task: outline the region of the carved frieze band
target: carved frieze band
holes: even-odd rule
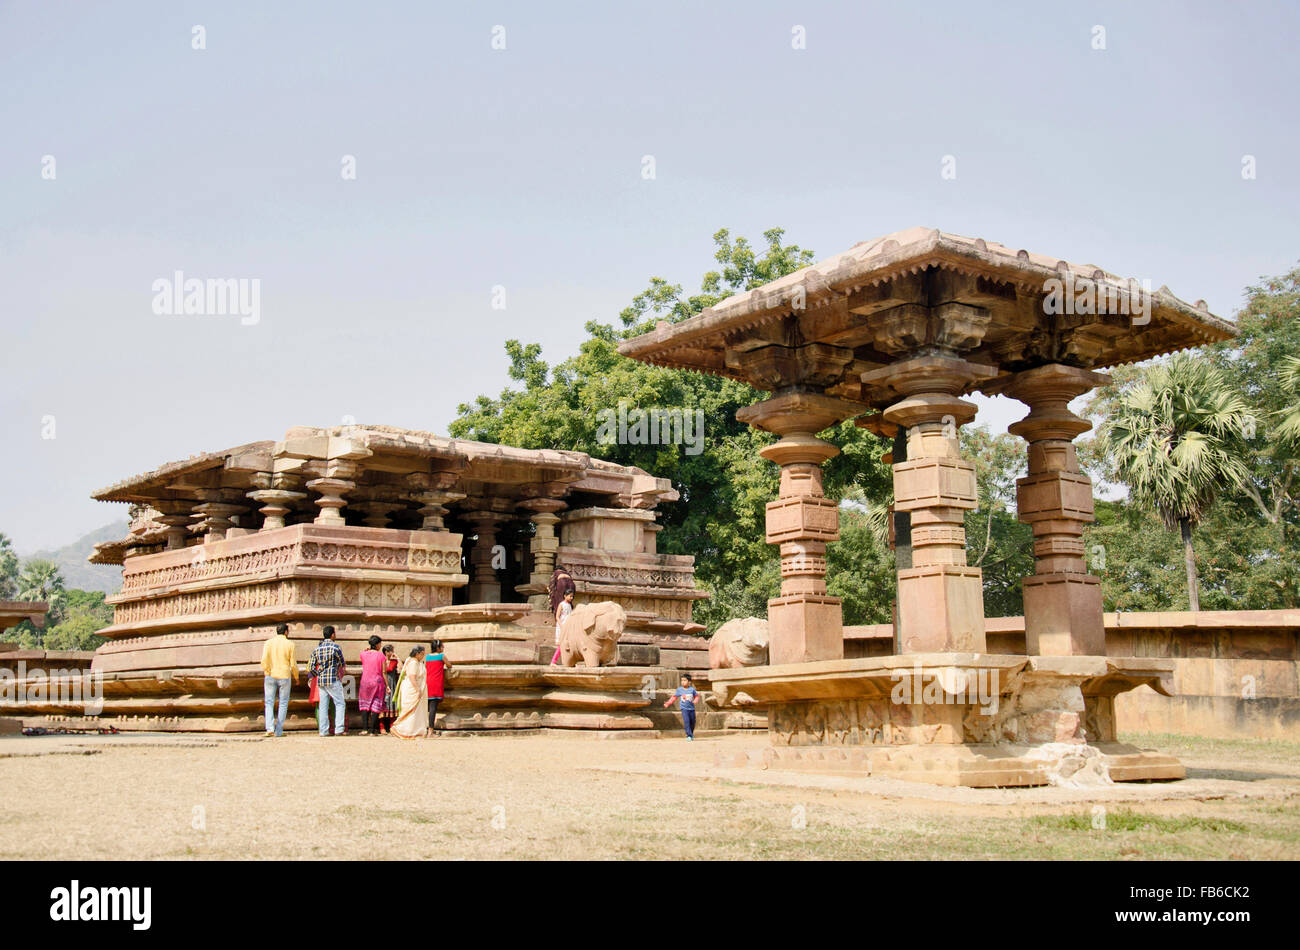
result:
[[[611,564],[569,562],[564,565],[575,580],[596,583],[615,583],[633,586],[694,588],[693,571],[689,566],[680,569],[644,568]]]
[[[189,592],[120,604],[115,607],[114,623],[118,625],[168,618],[297,605],[365,609],[426,610],[451,604],[452,589],[445,585],[345,581],[326,579],[298,579],[251,584],[205,591]]]
[[[854,699],[778,704],[769,708],[769,735],[772,745],[792,746],[839,745],[843,746],[951,743],[978,741],[977,734],[984,719],[978,708],[936,705],[911,706],[891,704],[887,697],[871,699]]]
[[[399,544],[303,542],[226,555],[208,555],[202,546],[193,547],[194,554],[184,563],[157,568],[124,572],[122,595],[141,593],[149,590],[214,579],[239,577],[299,566],[318,566],[453,574],[459,571],[461,563],[459,550],[444,550]]]

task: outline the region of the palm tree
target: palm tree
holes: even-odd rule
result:
[[[1197,570],[1191,534],[1222,490],[1242,484],[1249,474],[1244,458],[1244,443],[1254,432],[1256,420],[1242,397],[1230,388],[1224,375],[1208,362],[1182,352],[1165,363],[1153,365],[1139,374],[1132,385],[1117,395],[1097,435],[1118,480],[1128,488],[1132,501],[1155,510],[1170,530],[1179,529],[1183,543],[1190,610],[1200,610]]]
[[[1291,356],[1283,360],[1281,378],[1284,386],[1290,395],[1290,403],[1276,413],[1282,419],[1277,433],[1281,438],[1300,441],[1300,356]]]
[[[57,564],[53,561],[41,559],[30,559],[24,563],[18,582],[18,600],[46,601],[54,604],[64,592],[64,582]]]

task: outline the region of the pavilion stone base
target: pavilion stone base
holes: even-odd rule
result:
[[[487,731],[542,728],[614,731],[654,729],[654,724],[644,711],[654,699],[647,685],[659,670],[626,667],[566,668],[543,666],[480,666],[457,670],[440,711],[440,726],[451,731]]]
[[[1184,778],[1184,767],[1172,757],[1117,744],[1071,746],[975,745],[941,747],[909,746],[878,750],[790,749],[765,749],[762,762],[764,768],[822,773],[846,772],[954,787],[1025,787],[1051,785],[1083,786],[1109,784],[1113,782]]]
[[[557,669],[548,666],[554,642],[553,624],[543,629],[529,623],[534,613],[527,603],[447,605],[424,612],[420,622],[398,624],[346,621],[341,615],[366,613],[339,609],[289,608],[284,611],[297,659],[303,671],[320,635],[321,621],[332,620],[351,675],[345,685],[351,726],[361,723],[355,700],[360,650],[377,634],[404,659],[413,646],[440,639],[455,671],[439,716],[443,727],[455,731],[544,728],[622,731],[673,727],[668,717],[648,716],[646,708],[676,686],[678,663],[707,664],[707,642],[678,634],[627,633],[619,646],[619,667]],[[100,686],[94,687],[88,674],[75,702],[56,696],[18,706],[0,701],[0,722],[58,728],[115,728],[122,731],[263,732],[263,679],[260,662],[263,645],[274,629],[269,623],[252,626],[161,633],[109,642],[95,654],[93,674]],[[288,730],[316,729],[315,715],[304,677],[291,691]],[[86,716],[81,696],[91,696],[94,688],[103,701],[97,715]],[[667,649],[674,666],[660,663],[659,641],[680,649]],[[295,613],[310,615],[307,621],[289,619]]]
[[[952,786],[984,787],[1107,784],[1117,781],[1181,779],[1186,771],[1174,757],[1117,743],[1114,726],[1113,696],[1144,684],[1166,693],[1172,662],[1146,658],[1026,657],[970,653],[929,653],[713,671],[714,699],[729,708],[767,711],[770,747],[762,752],[761,767],[820,772],[847,772]]]
[[[439,727],[453,731],[492,731],[530,729],[561,729],[611,731],[650,731],[656,726],[644,712],[653,700],[653,684],[661,669],[615,667],[562,669],[531,665],[483,665],[458,666],[439,710]],[[84,715],[84,704],[61,701],[56,697],[0,709],[6,720],[32,726],[90,729],[112,727],[122,731],[177,732],[264,732],[262,671],[194,670],[157,674],[105,674],[102,681],[102,708],[98,715]],[[304,681],[292,689],[286,730],[316,730],[315,710]],[[361,724],[353,692],[348,695],[348,729]]]

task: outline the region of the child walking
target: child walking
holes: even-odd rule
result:
[[[684,673],[681,677],[681,684],[672,696],[664,704],[665,709],[674,702],[678,700],[683,724],[688,742],[693,740],[693,734],[696,716],[695,711],[695,704],[700,697],[700,693],[694,688],[692,676]]]

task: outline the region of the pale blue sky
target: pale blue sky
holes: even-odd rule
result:
[[[445,431],[457,403],[505,385],[504,339],[539,341],[551,361],[573,352],[588,318],[612,319],[653,274],[696,288],[720,226],[755,238],[774,224],[822,258],[878,234],[918,224],[981,237],[1147,279],[1230,318],[1247,282],[1289,269],[1300,256],[1297,4],[696,2],[692,3],[0,3],[0,434],[0,527],[21,550],[60,545],[126,512],[88,500],[91,490],[191,453],[282,435],[289,426],[355,420]],[[262,320],[154,315],[151,282],[180,269],[190,276],[260,278]],[[999,428],[1024,412],[1007,402],[986,415]],[[341,179],[342,156],[356,155],[357,180]],[[956,156],[957,180],[940,178],[942,156]],[[491,309],[492,286],[505,285],[507,309]],[[641,179],[641,157],[655,156],[657,179]],[[1241,160],[1255,155],[1258,179],[1242,180]],[[1093,25],[1106,27],[1106,50],[1092,50]],[[193,25],[206,28],[206,50],[191,49]],[[57,178],[42,180],[42,156],[55,156]],[[806,28],[807,49],[791,49],[793,26]],[[505,26],[506,50],[490,48],[495,24]],[[42,417],[53,415],[56,439],[42,439]]]

